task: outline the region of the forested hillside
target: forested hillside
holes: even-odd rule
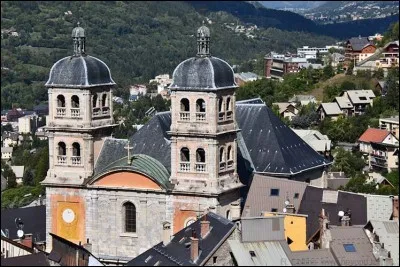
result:
[[[47,91],[44,85],[51,67],[58,59],[72,54],[72,42],[70,34],[78,19],[86,30],[88,54],[98,57],[107,63],[118,86],[117,94],[122,89],[127,90],[128,85],[140,82],[147,82],[156,75],[164,73],[172,74],[173,70],[182,60],[195,55],[196,51],[195,31],[207,17],[198,13],[188,2],[133,2],[111,1],[104,2],[78,1],[68,2],[46,1],[1,1],[2,19],[1,62],[2,66],[1,93],[1,109],[11,108],[12,105],[28,108],[47,99]],[[295,52],[297,47],[304,45],[327,45],[336,42],[334,38],[301,32],[290,32],[272,28],[256,30],[254,39],[226,28],[222,22],[243,23],[234,16],[226,12],[207,12],[207,16],[212,19],[212,23],[207,25],[212,33],[211,53],[226,60],[233,65],[238,65],[253,59],[262,59],[264,55],[272,50],[279,52],[290,51]],[[19,36],[13,36],[5,31],[13,29]]]

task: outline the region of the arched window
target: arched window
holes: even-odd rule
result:
[[[76,142],[75,141],[72,145],[73,149],[73,156],[79,156],[77,157],[81,156],[80,149],[80,144]]]
[[[196,102],[196,112],[206,112],[206,104],[204,100],[202,99],[198,99]]]
[[[79,108],[79,97],[75,95],[74,94],[71,98],[71,107],[74,108]]]
[[[136,208],[134,204],[130,202],[126,202],[123,206],[124,212],[124,218],[125,232],[129,232],[134,233],[136,232]]]
[[[218,103],[219,108],[219,112],[222,112],[223,110],[223,99],[221,98],[219,98]]]
[[[95,94],[93,95],[92,104],[93,108],[96,108],[97,106],[97,102],[98,98],[97,94]]]
[[[205,161],[205,150],[201,148],[200,148],[196,150],[196,161],[199,162],[204,163]]]
[[[57,98],[57,107],[65,107],[65,97],[62,95],[58,95]]]
[[[226,218],[230,220],[231,220],[231,215],[230,210],[227,210],[226,214]]]
[[[182,99],[181,100],[181,111],[188,112],[190,111],[189,100],[185,98],[184,98]]]
[[[220,150],[220,156],[219,154],[220,163],[225,161],[224,152],[224,147],[221,147]]]
[[[229,96],[226,101],[226,109],[227,111],[231,111],[232,110],[231,105],[231,99]]]
[[[102,107],[104,107],[108,106],[107,103],[107,94],[103,94],[102,97]]]
[[[58,145],[58,155],[63,156],[67,155],[66,154],[66,144],[63,142],[59,142]]]
[[[189,162],[190,160],[190,152],[188,148],[184,147],[185,148],[182,148],[180,153],[181,161],[184,162]]]
[[[232,146],[228,146],[227,153],[227,157],[228,161],[233,159],[232,150]]]

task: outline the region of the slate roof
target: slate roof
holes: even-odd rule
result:
[[[350,91],[346,91],[341,95],[347,94],[350,101],[354,104],[367,104],[371,103],[371,99],[372,99],[376,97],[373,91],[371,90],[348,90]],[[364,97],[366,99],[361,99]]]
[[[299,110],[296,107],[296,105],[288,102],[276,102],[272,104],[275,105],[279,107],[279,113],[282,113],[287,110],[288,106],[292,106],[296,109]]]
[[[107,65],[99,59],[88,55],[84,55],[80,56],[69,56],[59,60],[52,67],[50,71],[49,78],[45,85],[47,87],[74,88],[88,88],[96,86],[115,85],[115,83],[111,77],[111,72]]]
[[[249,192],[248,192],[242,216],[244,217],[251,216],[260,216],[262,212],[269,212],[274,208],[281,212],[286,207],[284,203],[288,197],[289,201],[295,206],[296,211],[298,211],[300,206],[301,200],[307,186],[307,183],[290,180],[259,175],[260,174],[255,174],[252,181]],[[279,189],[279,196],[271,196],[270,193],[271,189]],[[297,192],[299,198],[293,198]],[[249,215],[246,210],[247,206],[250,210]]]
[[[285,252],[284,247],[287,241],[275,241],[253,242],[247,242],[243,243],[238,240],[228,240],[228,243],[238,266],[292,266],[291,262]],[[251,250],[255,256],[250,255]]]
[[[173,82],[168,88],[172,90],[189,90],[194,91],[198,90],[201,91],[205,90],[209,91],[226,88],[233,88],[237,87],[234,78],[234,73],[232,68],[228,63],[221,59],[209,56],[211,57],[192,57],[180,63],[173,72]]]
[[[318,110],[322,107],[324,111],[327,115],[339,115],[343,113],[339,107],[339,105],[335,102],[331,103],[321,103],[319,108],[318,109]]]
[[[236,104],[236,119],[248,151],[251,158],[246,158],[254,167],[256,172],[263,173],[267,175],[282,176],[294,175],[305,171],[306,170],[322,167],[331,163],[320,155],[304,141],[276,116],[271,109],[264,104]]]
[[[379,235],[379,243],[381,244],[383,243],[386,250],[390,251],[392,259],[393,257],[394,266],[399,266],[399,221],[387,220],[370,220],[364,228],[369,228],[368,225],[372,226],[373,230],[378,237]]]
[[[161,162],[170,172],[171,168],[171,156],[170,137],[167,133],[167,131],[170,131],[171,119],[171,112],[160,112],[154,116],[130,138],[130,143],[133,148],[132,152],[136,154],[145,154]]]
[[[380,143],[384,141],[386,137],[390,134],[390,132],[386,130],[374,128],[368,128],[360,137],[358,141],[360,142],[364,142],[368,143],[373,142]]]
[[[127,156],[127,149],[123,148],[126,147],[129,141],[124,139],[106,138],[99,153],[99,155],[97,159],[95,159],[95,164],[93,177],[97,175],[101,172],[105,171],[107,166],[116,161],[126,156]],[[135,152],[131,151],[132,154],[137,152]]]
[[[152,266],[160,260],[159,266],[190,266],[203,265],[231,234],[236,227],[234,223],[215,213],[209,212],[196,221],[175,234],[170,242],[165,247],[162,242],[161,242],[127,263],[127,266]],[[201,250],[197,261],[193,262],[190,257],[190,244],[190,238],[194,229],[199,239],[199,249]],[[204,217],[205,215],[210,224],[210,233],[202,240],[200,236],[200,222]]]
[[[307,186],[303,195],[298,212],[296,213],[308,215],[307,222],[307,232],[306,239],[309,240],[319,229],[319,216],[323,207],[325,210],[325,214],[329,216],[330,225],[341,225],[338,215],[338,211],[345,211],[350,208],[351,212],[351,221],[353,225],[365,225],[367,222],[367,201],[365,197],[361,195],[353,193],[341,191],[334,191],[311,186]],[[333,193],[337,192],[337,203],[324,203],[323,201],[324,191],[329,191]],[[333,199],[331,198],[327,198],[327,194],[325,194],[325,199]]]
[[[376,266],[380,264],[375,258],[373,254],[373,248],[363,228],[363,225],[358,225],[356,226],[330,226],[330,230],[332,239],[330,243],[330,247],[333,254],[335,258],[336,258],[340,265],[365,266]],[[344,246],[347,244],[353,244],[355,248],[355,252],[346,252]]]
[[[366,37],[355,37],[351,38],[347,41],[351,44],[353,51],[360,51],[366,46],[370,44],[374,45],[367,39],[369,38]]]
[[[335,259],[330,249],[318,249],[302,251],[291,251],[289,247],[286,242],[282,242],[282,248],[284,249],[287,256],[293,266],[338,266],[338,262]]]
[[[38,252],[40,253],[29,254],[31,255],[20,256],[7,258],[1,258],[1,266],[50,266],[49,262],[48,262],[46,254],[42,252]]]
[[[316,100],[315,96],[311,95],[295,95],[287,101],[291,102],[295,102],[308,101],[312,101]]]
[[[46,241],[46,208],[45,204],[40,206],[30,207],[25,208],[5,209],[1,209],[1,230],[5,233],[5,229],[8,229],[10,239],[18,239],[17,230],[15,223],[15,218],[20,218],[24,224],[23,230],[25,234],[32,234],[33,240],[35,237],[37,242]]]

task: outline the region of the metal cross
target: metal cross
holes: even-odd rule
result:
[[[131,163],[130,150],[134,148],[130,146],[130,142],[128,140],[128,145],[123,148],[127,149],[128,155],[128,163],[130,166]]]

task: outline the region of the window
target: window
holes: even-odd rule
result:
[[[293,240],[288,237],[287,238],[287,244],[289,245],[293,243]]]
[[[273,208],[272,207],[271,212],[277,212],[279,210],[277,208]]]
[[[233,157],[232,156],[232,146],[228,146],[227,152],[228,162],[230,159],[231,161]]]
[[[226,101],[226,109],[229,111],[231,111],[231,99],[229,96]]]
[[[190,152],[188,148],[185,147],[181,149],[181,154],[180,152],[181,157],[181,161],[185,162],[189,162],[190,160],[190,155],[189,151]]]
[[[299,197],[299,193],[295,193],[294,195],[294,199],[298,199]]]
[[[107,94],[103,94],[102,97],[102,107],[104,107],[108,106],[107,103]]]
[[[98,98],[96,93],[94,96],[93,94],[92,104],[93,108],[96,108],[97,106],[97,100]]]
[[[57,98],[57,107],[65,107],[65,97],[62,95],[58,95]]]
[[[204,163],[205,161],[205,153],[204,149],[200,148],[196,150],[196,161],[199,162],[200,162]]]
[[[274,189],[274,188],[270,190],[270,196],[279,196],[279,189]]]
[[[231,220],[231,216],[230,211],[229,209],[226,213],[226,218],[230,220]]]
[[[220,149],[220,155],[219,156],[220,162],[224,162],[224,149],[222,146]]]
[[[196,112],[206,112],[206,105],[204,100],[202,99],[198,99],[196,102]]]
[[[365,97],[359,97],[360,100],[367,100],[367,98]]]
[[[219,112],[222,112],[223,111],[222,106],[223,108],[223,99],[221,98],[220,97],[218,102],[219,104]]]
[[[80,144],[76,142],[72,144],[73,150],[73,156],[78,156],[79,158],[80,154]]]
[[[79,97],[75,95],[74,94],[71,98],[71,107],[74,108],[79,108]]]
[[[217,262],[217,256],[213,256],[213,264],[216,264]]]
[[[65,156],[66,154],[66,146],[64,142],[59,142],[58,145],[58,155]]]
[[[188,112],[190,111],[189,100],[185,98],[184,98],[182,99],[181,100],[181,111]]]
[[[353,244],[343,244],[344,248],[346,252],[356,252],[356,250]]]
[[[251,256],[252,257],[256,257],[255,252],[253,251],[249,251],[249,252]]]
[[[123,206],[124,207],[125,217],[125,232],[129,232],[134,233],[136,232],[136,208],[134,204],[130,202],[126,202]]]

